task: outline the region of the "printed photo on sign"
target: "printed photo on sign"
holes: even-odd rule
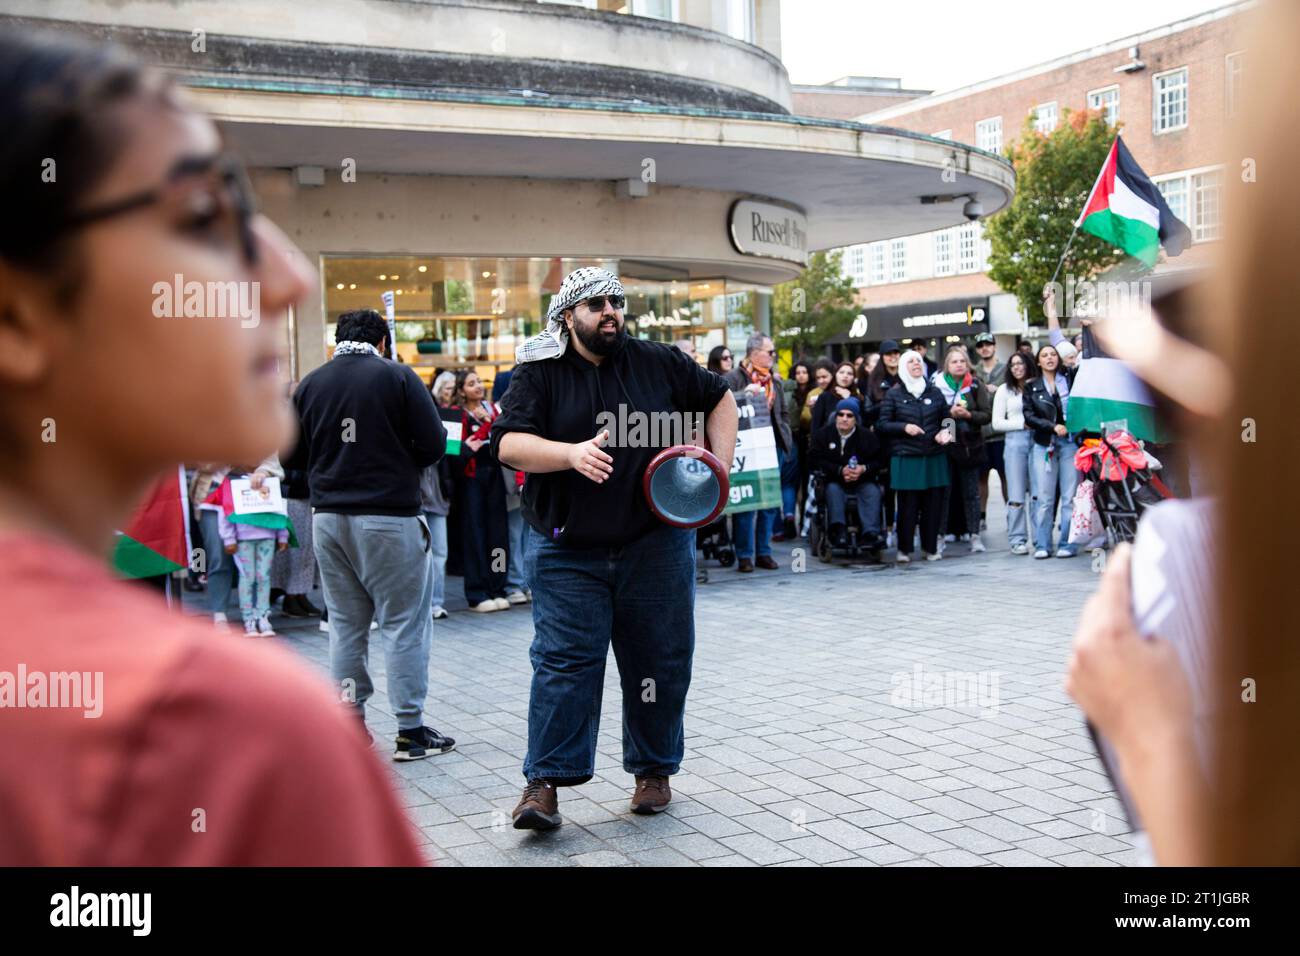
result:
[[[263,478],[262,488],[252,489],[250,479],[232,479],[230,483],[235,514],[253,514],[270,513],[287,514],[287,508],[282,493],[279,479],[274,477]]]

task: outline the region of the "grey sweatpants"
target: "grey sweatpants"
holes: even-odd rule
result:
[[[401,731],[421,727],[427,688],[432,625],[429,532],[423,518],[370,515],[352,515],[318,512],[313,515],[314,550],[320,571],[323,594],[329,616],[331,673],[343,694],[361,710],[374,691],[367,669],[371,619],[376,621],[385,652],[390,703]]]

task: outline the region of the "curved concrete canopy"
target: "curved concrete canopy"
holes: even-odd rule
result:
[[[1006,206],[1014,191],[1014,172],[1006,160],[966,145],[885,127],[769,114],[579,103],[531,102],[525,98],[411,97],[409,91],[387,96],[373,87],[360,94],[338,88],[219,83],[188,77],[194,99],[220,121],[230,144],[253,166],[284,168],[310,164],[337,170],[343,157],[355,159],[359,171],[374,172],[616,181],[641,178],[645,159],[653,160],[656,183],[770,198],[797,206],[807,212],[809,249],[817,250],[937,230],[964,222],[963,200],[923,204],[922,196],[977,196],[988,215]]]

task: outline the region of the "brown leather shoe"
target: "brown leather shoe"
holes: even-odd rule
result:
[[[520,802],[513,812],[513,826],[517,829],[551,829],[560,826],[562,819],[558,811],[558,796],[556,788],[545,780],[538,779],[529,781],[524,789]]]
[[[778,563],[770,556],[761,556],[756,559],[755,563],[757,567],[768,570],[775,570],[779,568]]]
[[[737,565],[737,571],[743,573],[751,573],[754,569],[754,565],[752,560],[748,558],[739,558]]]
[[[636,786],[632,799],[631,808],[633,813],[647,815],[661,812],[667,808],[672,796],[668,777],[660,775],[635,776]]]

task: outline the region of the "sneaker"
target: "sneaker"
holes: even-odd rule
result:
[[[897,564],[905,564],[910,563],[911,559],[909,554],[905,552],[899,552],[896,556],[895,560]]]
[[[891,529],[887,534],[885,546],[887,549],[896,547],[896,536],[895,531]]]
[[[372,619],[369,626],[369,630],[377,630],[379,627],[377,620]]]
[[[945,534],[942,539],[944,543],[953,543],[957,541],[957,536],[953,534]]]
[[[528,603],[529,597],[521,591],[512,591],[506,595],[506,600],[509,605],[518,605]]]
[[[214,612],[212,616],[213,624],[216,626],[224,626],[228,624],[228,619],[226,614],[222,612]]]
[[[258,620],[251,619],[244,621],[244,631],[246,636],[255,637],[260,635],[258,624]]]
[[[497,610],[506,610],[510,608],[511,603],[506,597],[500,597],[493,599],[493,601]]]
[[[631,802],[631,811],[636,814],[648,815],[665,811],[672,797],[668,776],[661,775],[635,776],[636,787]]]
[[[396,740],[396,747],[393,757],[394,761],[411,761],[449,752],[455,748],[455,740],[441,735],[433,728],[423,727],[399,731]]]
[[[1072,558],[1076,556],[1077,552],[1075,548],[1069,546],[1058,548],[1055,556],[1058,558]]]
[[[1010,550],[1012,555],[1024,555],[1029,553],[1029,547],[1027,543],[1021,542],[1012,546]]]
[[[432,618],[435,620],[445,619],[449,616],[448,612],[440,605],[432,607]]]
[[[1045,549],[1040,548],[1034,552],[1033,558],[1038,559],[1046,559],[1050,557],[1049,552]]]
[[[322,632],[329,633],[330,627],[328,621],[323,619],[319,623],[319,630]]]
[[[498,608],[495,600],[490,598],[472,606],[472,610],[479,613],[495,612]]]
[[[277,636],[269,620],[269,613],[260,617],[257,622],[258,633],[262,636],[271,637]]]
[[[942,549],[932,554],[928,553],[924,556],[927,561],[937,561],[942,559],[943,555]]]
[[[514,828],[524,830],[532,829],[547,830],[560,826],[562,819],[558,809],[558,796],[556,788],[544,779],[528,780],[519,803],[512,814]]]
[[[981,553],[987,550],[979,535],[972,535],[970,538],[970,549],[971,553]]]

